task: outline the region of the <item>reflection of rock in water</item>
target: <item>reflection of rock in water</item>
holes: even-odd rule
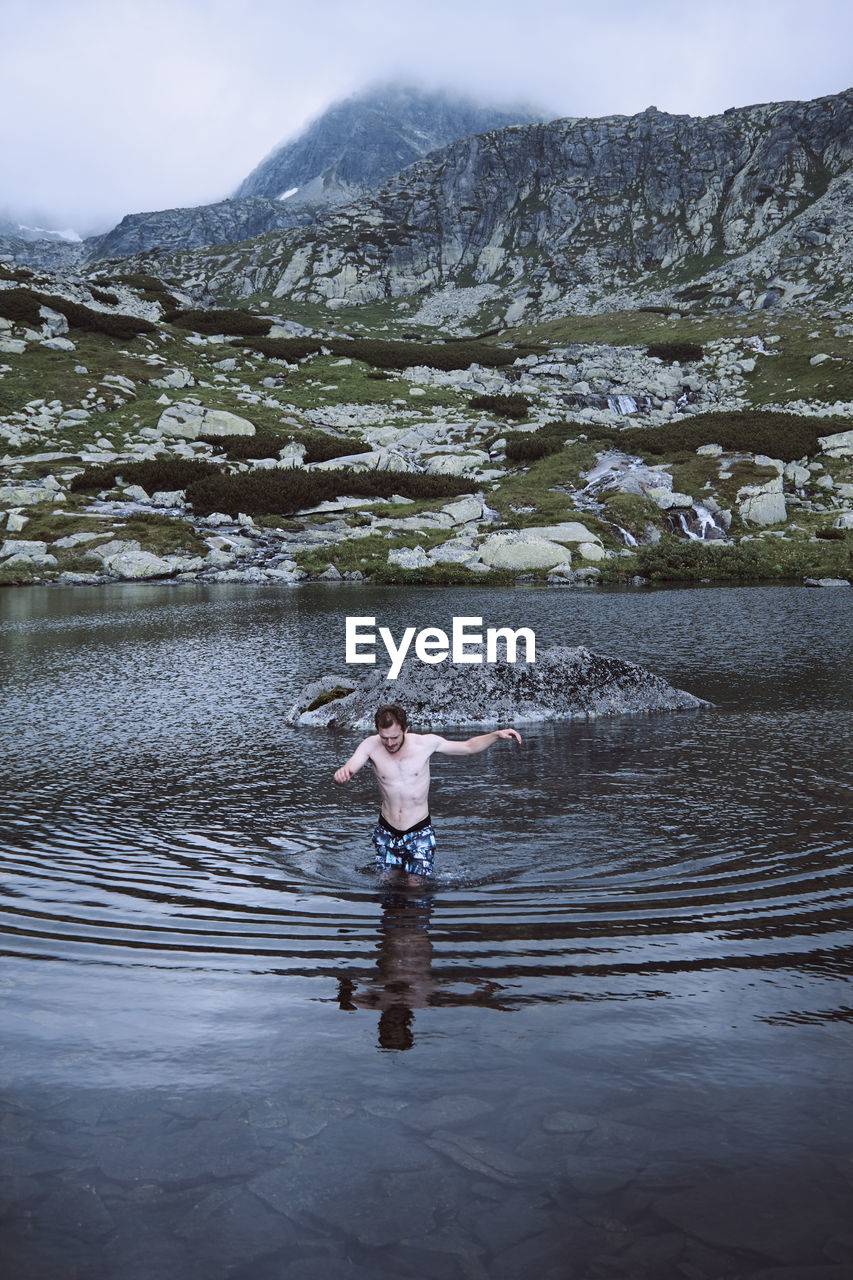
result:
[[[448,660],[432,665],[407,660],[397,680],[388,682],[381,655],[376,673],[355,680],[351,675],[343,683],[358,687],[344,696],[327,697],[343,682],[341,676],[330,676],[307,685],[287,717],[291,724],[344,727],[373,731],[375,708],[392,700],[406,708],[411,724],[436,729],[451,725],[487,725],[538,722],[699,708],[708,704],[686,692],[675,689],[662,678],[634,664],[582,648],[555,648],[537,652],[536,662],[457,664]],[[326,697],[326,702],[311,711],[303,710]]]

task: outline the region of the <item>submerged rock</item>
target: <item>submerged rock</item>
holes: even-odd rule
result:
[[[407,660],[397,680],[387,680],[382,653],[377,654],[378,669],[367,676],[339,675],[325,677],[306,686],[287,716],[290,724],[374,730],[374,711],[381,705],[392,701],[404,706],[415,729],[438,729],[453,725],[519,724],[709,707],[709,703],[673,687],[660,677],[632,663],[579,648],[559,647],[539,652],[536,661],[474,665],[446,661],[431,665]]]

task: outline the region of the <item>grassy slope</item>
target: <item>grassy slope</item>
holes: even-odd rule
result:
[[[18,448],[8,447],[3,482],[42,475],[60,465],[48,462],[15,468],[14,459],[50,449],[74,455],[93,449],[95,437],[105,437],[120,452],[162,413],[163,390],[151,382],[176,366],[190,371],[196,385],[165,392],[171,402],[185,397],[250,418],[259,432],[280,433],[284,426],[322,422],[323,410],[340,406],[376,407],[378,419],[400,427],[431,420],[456,423],[456,437],[462,439],[480,416],[467,408],[467,396],[450,389],[427,388],[424,396],[411,396],[408,382],[398,374],[382,381],[368,378],[368,365],[320,355],[290,368],[227,344],[193,345],[186,333],[164,324],[157,335],[121,341],[96,334],[73,331],[74,352],[50,351],[32,342],[23,356],[2,356],[7,371],[0,380],[0,415],[8,418],[36,398],[61,400],[66,409],[94,404],[86,395],[93,387],[106,403],[85,422],[65,422],[61,429],[34,433]],[[703,343],[755,334],[778,337],[773,356],[761,357],[746,385],[755,406],[779,404],[792,398],[853,398],[853,341],[834,337],[835,322],[794,315],[676,317],[637,311],[562,319],[503,331],[486,341],[513,345],[520,354],[579,343],[644,345],[652,341],[686,339]],[[513,468],[488,493],[488,501],[512,527],[550,522],[576,516],[567,491],[596,455],[595,430],[583,427],[588,438],[526,468]],[[778,540],[750,562],[760,576],[849,574],[850,540],[813,540],[814,531],[828,522],[821,512],[802,512],[784,545]],[[717,497],[731,503],[740,484],[763,477],[740,468],[729,481],[720,481],[718,461],[675,453],[652,458],[670,464],[678,489],[702,498],[710,484]],[[650,574],[678,574],[679,555],[685,577],[701,576],[694,559],[704,554],[710,576],[730,576],[722,565],[726,550],[677,543],[655,561],[651,551],[604,566],[608,572],[624,574],[644,565]],[[585,514],[580,518],[611,547],[617,546],[612,523],[640,535],[649,523],[661,525],[661,513],[647,500],[617,494],[609,500],[602,522]],[[293,310],[293,318],[333,324],[339,333],[354,325],[377,336],[391,336],[407,326],[399,307],[377,306],[310,318],[305,308]],[[28,526],[17,537],[51,540],[72,528],[105,527],[91,518],[67,514],[84,506],[82,498],[59,509],[30,510]],[[440,535],[403,535],[372,546],[349,544],[342,563],[367,570],[385,562],[388,546],[431,545]],[[187,526],[172,535],[154,521],[129,534],[126,524],[114,526],[152,550],[199,549]],[[100,381],[109,373],[120,373],[137,383],[136,394],[122,404]],[[405,505],[397,513],[409,515],[441,507],[441,501]],[[848,463],[826,463],[839,480],[850,479]],[[826,352],[832,360],[812,367],[810,357]],[[218,361],[236,359],[234,371],[217,370]],[[361,440],[359,428],[334,430]],[[506,429],[496,417],[493,439]],[[271,377],[280,385],[263,387]],[[738,566],[742,577],[749,563]]]

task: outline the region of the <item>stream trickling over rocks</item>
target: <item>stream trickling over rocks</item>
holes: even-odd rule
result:
[[[830,1280],[849,1275],[851,832],[850,593],[784,588],[676,591],[409,590],[313,586],[302,591],[190,584],[6,591],[0,628],[5,763],[0,846],[3,867],[4,1257],[10,1275],[136,1280],[297,1277],[587,1277],[782,1279],[796,1265]],[[373,615],[395,633],[478,614],[486,625],[534,628],[539,646],[581,645],[631,661],[714,705],[699,710],[522,727],[523,746],[502,742],[485,755],[434,763],[432,813],[439,841],[436,883],[420,894],[392,893],[366,870],[378,800],[367,769],[343,789],[330,780],[361,734],[286,725],[287,711],[306,682],[342,665],[346,615]]]

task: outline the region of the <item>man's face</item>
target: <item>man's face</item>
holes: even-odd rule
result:
[[[388,727],[379,729],[379,737],[385,749],[390,753],[395,753],[399,751],[403,745],[405,736],[405,731],[395,722]]]

